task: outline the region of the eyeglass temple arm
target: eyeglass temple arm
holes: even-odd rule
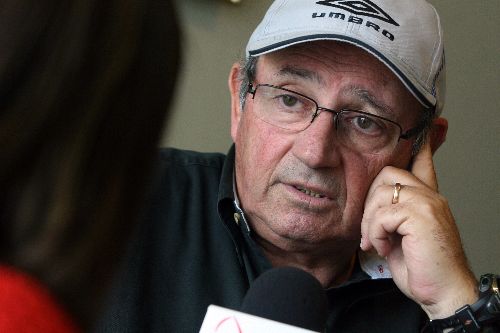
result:
[[[407,140],[419,134],[423,131],[426,126],[426,122],[422,122],[421,124],[411,129],[410,129],[404,133],[401,134],[400,139],[404,139]]]
[[[247,91],[247,93],[251,94],[254,98],[255,96],[255,95],[257,87],[254,87],[252,83],[249,83]]]

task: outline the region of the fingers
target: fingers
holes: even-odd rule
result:
[[[361,225],[362,242],[360,247],[364,250],[375,248],[380,256],[386,256],[391,250],[394,244],[399,242],[401,238],[409,234],[407,221],[415,219],[415,215],[420,213],[419,206],[425,202],[431,202],[436,199],[438,186],[432,157],[431,140],[427,138],[418,154],[414,157],[411,172],[390,166],[384,167],[374,180],[367,194],[363,219]],[[393,204],[396,182],[402,185],[400,190],[397,204]]]
[[[365,209],[361,225],[362,241],[361,248],[366,251],[374,247],[380,256],[387,256],[392,250],[393,246],[399,244],[401,238],[409,234],[410,231],[408,223],[413,212],[414,202],[414,198],[421,195],[417,187],[407,185],[403,185],[399,193],[399,204],[392,204],[392,200],[394,191],[394,185],[380,185],[373,190],[365,205]]]
[[[366,203],[372,200],[374,196],[375,191],[379,190],[379,187],[385,188],[384,192],[377,195],[377,197],[380,196],[379,199],[383,201],[387,199],[386,203],[391,205],[394,191],[394,187],[396,183],[400,183],[402,186],[401,193],[405,187],[428,187],[425,183],[407,171],[402,169],[399,169],[394,167],[388,166],[383,169],[377,176],[373,182],[367,194]],[[387,196],[386,192],[390,192]]]
[[[362,250],[367,251],[371,249],[375,249],[379,256],[384,257],[388,256],[392,251],[394,246],[399,244],[401,237],[399,229],[401,225],[405,222],[405,218],[389,212],[393,207],[385,207],[381,209],[363,219],[362,228],[362,235],[363,235],[361,247]]]
[[[381,173],[380,178],[385,179],[380,182],[386,182],[393,177],[399,177],[399,179],[403,179],[406,184],[401,186],[399,193],[399,200],[397,204],[392,203],[395,187],[393,184],[379,184],[370,189],[366,202],[361,227],[362,240],[361,249],[366,251],[374,247],[381,256],[386,256],[392,249],[395,244],[403,237],[412,234],[416,228],[422,228],[424,225],[416,226],[414,224],[425,211],[434,209],[430,207],[436,205],[441,201],[441,197],[438,193],[423,185],[421,181],[413,177],[408,177],[405,170],[398,176],[398,169],[389,169],[383,172],[391,175],[385,175]]]
[[[360,246],[362,250],[367,251],[375,247],[379,255],[384,256],[390,251],[391,245],[391,239],[390,234],[397,230],[398,224],[395,219],[390,222],[384,227],[385,220],[384,216],[394,216],[390,211],[393,205],[392,202],[394,196],[395,186],[396,182],[402,184],[399,194],[398,202],[401,202],[407,199],[403,190],[409,186],[418,185],[418,180],[408,176],[408,171],[391,167],[385,167],[374,180],[367,194],[361,226],[361,233],[362,237]]]

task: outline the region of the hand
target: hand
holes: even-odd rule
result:
[[[379,255],[386,258],[394,280],[400,290],[420,305],[431,319],[443,318],[451,315],[461,306],[474,303],[478,299],[477,283],[469,267],[462,247],[459,233],[446,199],[438,193],[438,186],[433,164],[431,148],[428,139],[427,142],[415,157],[411,172],[393,167],[385,167],[375,179],[369,190],[365,204],[365,210],[361,226],[362,236],[361,249],[365,251],[375,249]],[[395,182],[402,184],[398,203],[392,204]]]

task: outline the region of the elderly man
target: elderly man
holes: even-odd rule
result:
[[[431,155],[445,139],[447,123],[440,115],[444,99],[444,55],[441,26],[436,11],[424,0],[332,1],[277,0],[272,6],[249,40],[244,64],[234,64],[229,75],[231,97],[231,134],[235,144],[227,156],[172,150],[163,151],[161,178],[150,215],[134,245],[124,273],[120,276],[103,329],[140,331],[197,332],[208,304],[213,304],[238,309],[248,287],[255,278],[271,267],[294,266],[309,272],[321,282],[330,300],[329,317],[325,327],[328,332],[420,332],[424,326],[429,332],[476,327],[471,324],[482,315],[483,307],[476,304],[481,295],[463,252],[458,231],[446,201],[438,192]]]

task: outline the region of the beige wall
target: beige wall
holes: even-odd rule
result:
[[[487,272],[500,272],[500,50],[500,0],[432,0],[441,15],[445,31],[447,59],[448,95],[443,115],[449,120],[450,126],[447,142],[436,155],[436,165],[442,193],[448,198],[461,232],[469,259],[476,274]],[[248,38],[271,0],[242,0],[241,5],[233,5],[225,0],[177,0],[183,21],[185,38],[185,63],[171,124],[163,141],[163,145],[195,150],[225,152],[231,143],[229,132],[229,94],[227,90],[227,74],[233,62],[241,56]]]

